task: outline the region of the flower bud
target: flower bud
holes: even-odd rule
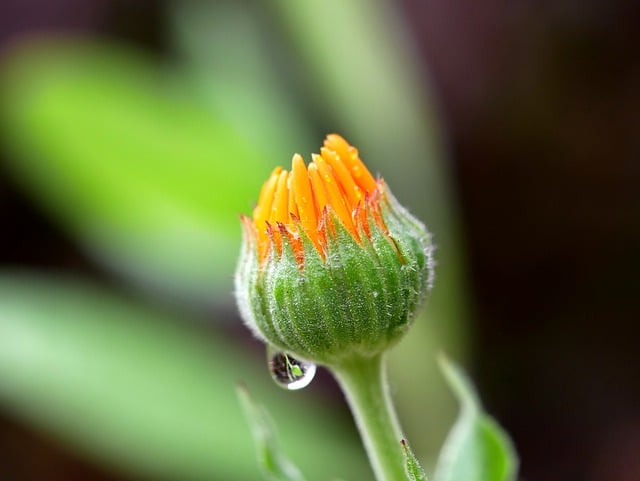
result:
[[[263,186],[252,218],[242,216],[244,232],[242,251],[236,274],[236,296],[243,319],[256,336],[275,347],[307,360],[334,366],[355,357],[369,357],[380,353],[398,341],[408,328],[422,300],[431,287],[433,271],[431,238],[424,226],[399,205],[382,179],[375,180],[360,159],[357,150],[338,135],[332,133],[326,139],[319,155],[314,154],[308,167],[299,154],[293,156],[291,173],[277,167]]]

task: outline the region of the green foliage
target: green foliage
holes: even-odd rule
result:
[[[238,213],[249,210],[269,165],[260,151],[211,108],[202,106],[198,98],[190,94],[190,84],[165,70],[155,67],[146,57],[111,45],[60,41],[28,48],[6,65],[0,88],[0,112],[7,128],[7,141],[13,150],[9,166],[15,175],[67,229],[106,264],[132,278],[175,295],[197,300],[211,299],[212,289],[230,290],[229,281],[239,243]]]
[[[343,432],[338,424],[330,422],[331,416],[314,398],[312,390],[294,395],[281,391],[271,383],[265,364],[261,372],[256,370],[264,356],[250,357],[245,351],[231,347],[228,340],[189,331],[170,317],[138,306],[80,282],[63,278],[4,273],[0,277],[0,403],[3,409],[64,441],[75,449],[139,478],[194,481],[218,479],[257,480],[260,476],[257,465],[243,460],[254,458],[252,444],[233,388],[240,379],[251,385],[252,390],[274,407],[273,413],[290,442],[286,447],[310,475],[325,479],[334,474],[361,480],[367,468],[354,435]],[[313,434],[313,446],[322,446],[322,456],[301,441]],[[334,460],[335,466],[326,465],[325,458]]]
[[[408,443],[403,439],[401,443],[405,460],[405,468],[407,475],[408,481],[428,481],[425,473],[411,449]]]
[[[200,0],[180,0],[168,2],[169,18],[174,43],[183,63],[183,71],[191,79],[197,95],[228,123],[232,125],[259,149],[261,157],[275,164],[287,163],[294,152],[309,153],[316,147],[318,133],[312,133],[312,120],[301,101],[291,94],[290,82],[299,83],[301,79],[289,77],[287,69],[283,67],[289,59],[283,52],[288,46],[276,41],[277,36],[268,27],[269,23],[262,6],[255,3],[241,2],[204,2]]]
[[[288,460],[281,452],[275,437],[275,429],[272,420],[264,407],[255,403],[244,386],[238,386],[237,392],[247,419],[251,428],[258,455],[258,459],[266,479],[270,481],[305,481],[299,469]]]
[[[443,357],[440,361],[440,366],[449,385],[460,402],[460,414],[442,449],[434,477],[434,481],[510,481],[515,479],[518,463],[516,453],[508,436],[492,418],[483,412],[480,402],[470,382],[461,369]]]

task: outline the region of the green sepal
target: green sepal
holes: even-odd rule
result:
[[[434,481],[511,481],[515,479],[518,465],[518,459],[512,443],[505,431],[489,416],[485,413],[470,381],[461,369],[444,357],[439,358],[440,367],[449,385],[458,399],[461,407],[459,417],[449,434],[441,451],[434,476]]]
[[[380,200],[381,215],[389,226],[389,231],[379,225],[370,207],[366,205],[367,226],[361,226],[355,236],[328,207],[324,214],[325,250],[320,253],[298,222],[293,234],[283,225],[277,225],[281,235],[280,249],[275,249],[273,237],[267,257],[260,266],[257,258],[255,241],[245,241],[236,282],[239,302],[250,307],[241,309],[244,320],[259,337],[275,347],[309,361],[327,365],[341,364],[354,358],[373,357],[394,345],[407,330],[419,305],[430,285],[431,268],[431,242],[426,228],[406,212],[387,199]]]
[[[385,184],[383,188],[383,198],[381,202],[382,213],[391,237],[404,257],[405,273],[407,285],[415,286],[413,301],[413,307],[420,305],[432,287],[435,275],[433,255],[434,248],[430,234],[422,223],[408,212],[395,198]]]

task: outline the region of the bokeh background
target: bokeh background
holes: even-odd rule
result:
[[[303,392],[282,392],[268,379],[264,350],[241,325],[232,298],[232,274],[239,246],[238,212],[250,212],[260,185],[275,164],[286,164],[296,150],[308,159],[328,132],[338,131],[356,145],[372,170],[384,175],[397,197],[430,226],[438,246],[438,277],[429,304],[411,332],[391,355],[390,378],[406,433],[429,471],[457,408],[435,368],[435,355],[443,350],[469,368],[487,408],[511,434],[520,455],[522,480],[636,481],[640,476],[640,310],[638,306],[640,259],[640,84],[638,3],[630,1],[523,1],[420,0],[230,1],[3,0],[0,9],[0,478],[14,480],[260,480],[249,432],[233,390],[239,380],[273,413],[284,449],[312,479],[370,479],[363,451],[336,385],[324,371]]]

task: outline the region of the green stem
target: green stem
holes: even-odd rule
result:
[[[357,359],[331,369],[347,399],[375,474],[377,481],[397,481],[406,480],[406,476],[401,445],[402,436],[396,414],[390,397],[382,354],[373,358]]]

